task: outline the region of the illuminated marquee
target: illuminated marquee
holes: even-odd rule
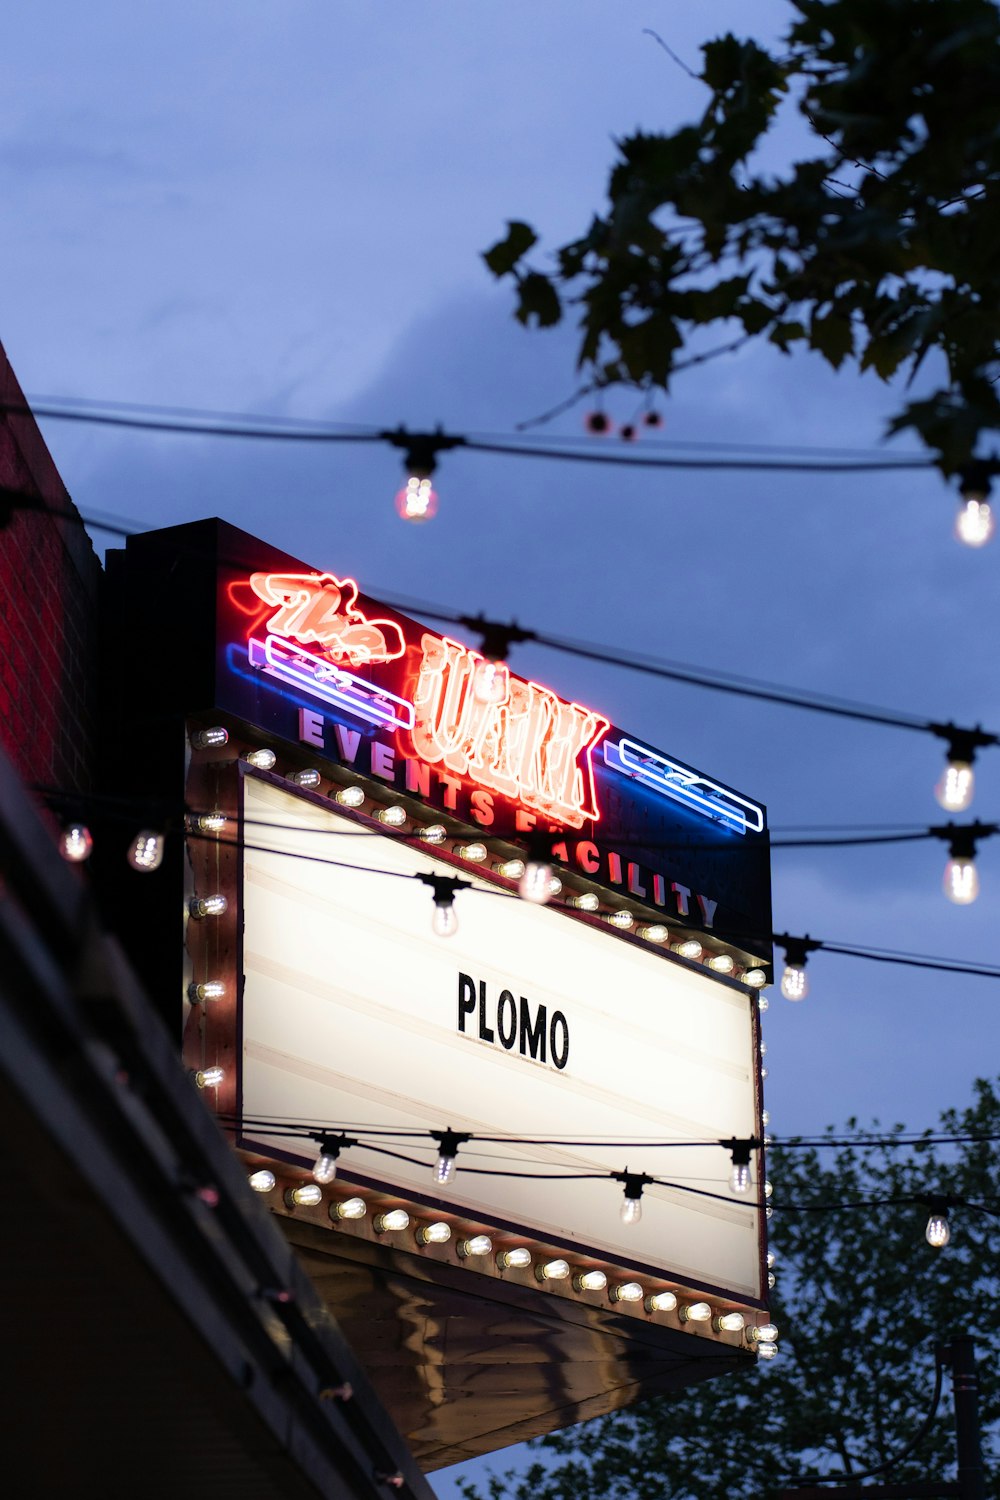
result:
[[[370,621],[355,605],[358,589],[354,579],[339,580],[329,574],[276,574],[254,573],[249,580],[250,589],[264,602],[279,607],[266,623],[267,632],[306,644],[317,642],[333,660],[346,659],[354,665],[371,662],[388,662],[403,655],[405,648],[401,629],[395,622],[383,619]]]

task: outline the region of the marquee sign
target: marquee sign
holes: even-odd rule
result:
[[[520,677],[504,663],[364,597],[353,579],[309,570],[279,555],[269,567],[267,549],[259,545],[260,567],[219,567],[217,703],[260,730],[380,782],[494,835],[523,843],[532,832],[552,833],[554,859],[599,884],[645,902],[689,929],[712,933],[758,962],[770,959],[770,887],[766,815],[763,806],[617,727],[596,709],[565,699],[541,682]]]

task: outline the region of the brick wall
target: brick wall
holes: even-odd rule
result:
[[[0,345],[0,485],[28,493],[42,502],[43,509],[15,509],[7,526],[0,525],[0,740],[24,782],[70,790],[91,788],[95,773],[98,680],[97,665],[98,595],[101,567],[32,416],[5,410],[25,401],[5,353]]]

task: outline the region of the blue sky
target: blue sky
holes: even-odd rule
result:
[[[700,40],[729,26],[768,38],[788,13],[780,0],[716,0],[696,8],[676,0],[505,0],[504,5],[418,0],[402,5],[309,0],[146,6],[43,0],[8,16],[0,61],[3,312],[0,336],[28,393],[127,400],[368,423],[503,433],[569,394],[575,378],[572,328],[532,335],[513,324],[509,291],[493,283],[479,257],[513,216],[536,223],[550,246],[582,228],[601,203],[616,134],[677,125],[699,108],[701,91],[643,30],[650,27],[693,64]],[[321,567],[355,574],[368,592],[414,596],[560,633],[871,702],[935,719],[1000,727],[995,624],[1000,545],[969,552],[951,540],[954,499],[935,475],[834,476],[644,473],[455,454],[441,462],[439,518],[423,529],[404,526],[392,511],[399,457],[383,447],[321,450],[85,430],[47,422],[46,437],[77,504],[158,526],[216,513]],[[774,996],[766,1021],[772,1128],[787,1135],[856,1116],[921,1126],[969,1096],[971,1079],[994,1069],[996,981],[929,974],[817,955],[809,1000],[795,1007]],[[931,738],[743,702],[521,647],[512,662],[681,758],[767,802],[773,826],[943,822],[931,793],[943,756]],[[827,939],[994,962],[1000,849],[983,848],[980,902],[957,909],[939,891],[945,850],[935,843],[870,850],[775,852],[775,927]],[[663,439],[874,447],[896,398],[875,380],[755,348],[682,377],[664,407]],[[975,814],[1000,818],[1000,750],[982,755]],[[579,411],[545,430],[578,436]]]

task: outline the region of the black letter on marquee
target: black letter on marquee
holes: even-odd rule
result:
[[[526,997],[520,996],[520,1054],[525,1055],[526,1042],[532,1058],[538,1058],[543,1064],[546,1060],[546,1027],[547,1009],[545,1005],[539,1006],[534,1026],[531,1025],[530,1006]]]
[[[562,1070],[566,1066],[569,1050],[569,1036],[567,1020],[561,1011],[557,1011],[552,1014],[549,1032],[549,1042],[552,1062],[558,1070]],[[561,1025],[563,1034],[561,1053],[557,1048],[556,1032],[557,1024]]]
[[[458,1005],[458,1031],[465,1032],[465,1016],[471,1013],[475,1008],[475,982],[464,973],[459,973]]]
[[[501,1044],[505,1049],[510,1050],[515,1044],[517,1033],[517,1010],[516,1003],[512,994],[509,990],[503,990],[500,995],[498,1004],[497,1027]],[[505,1008],[509,1003],[509,1031],[505,1025]]]
[[[479,988],[479,1038],[488,1042],[494,1042],[494,1033],[486,1024],[486,981],[480,981]]]

